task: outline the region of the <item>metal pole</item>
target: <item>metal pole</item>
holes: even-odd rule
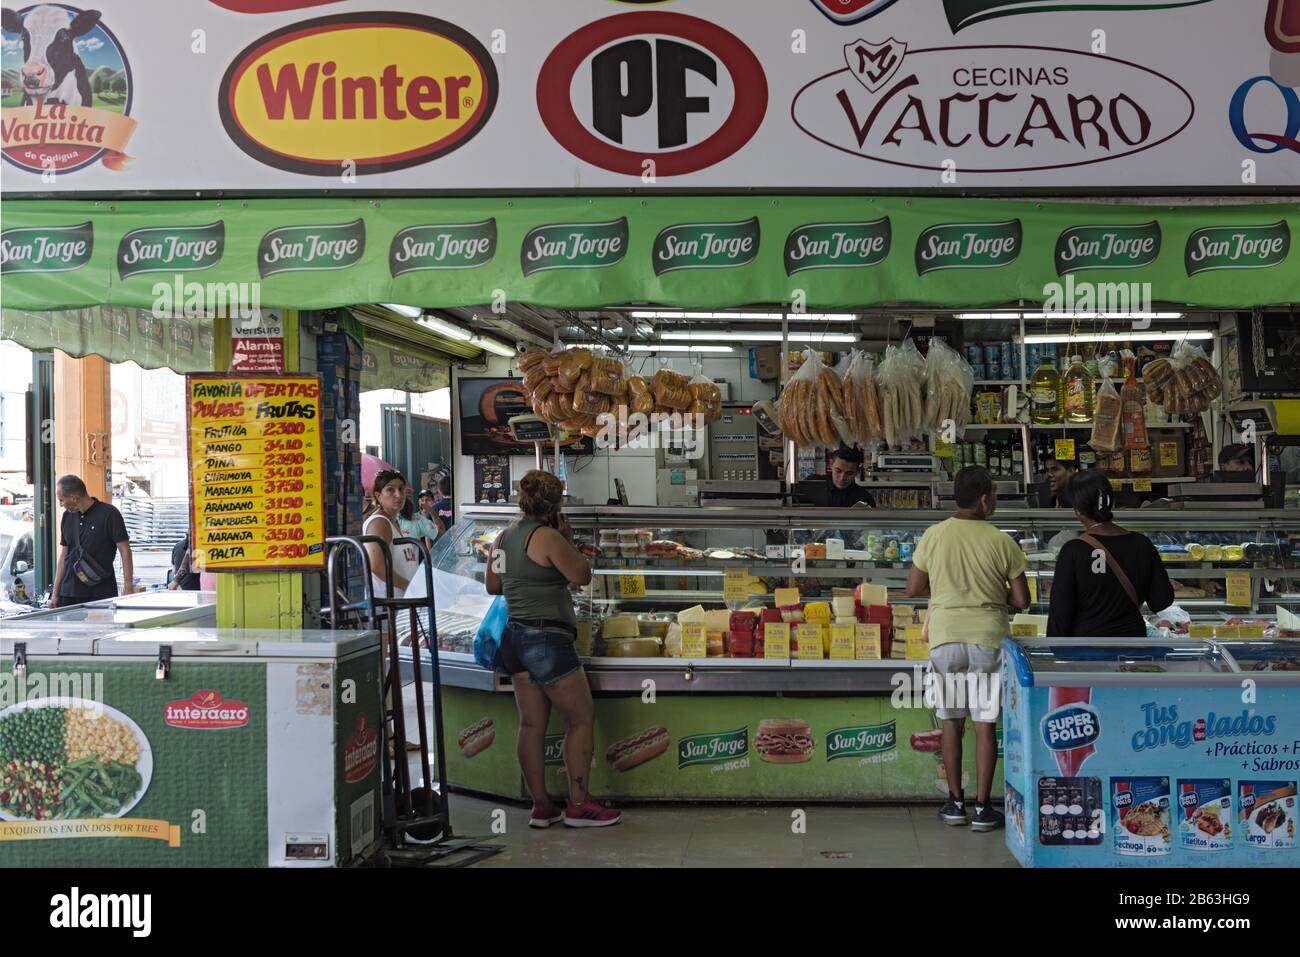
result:
[[[408,485],[414,485],[418,478],[415,474],[413,461],[412,420],[411,398],[410,391],[405,391],[405,428],[404,432],[406,465],[405,472]]]

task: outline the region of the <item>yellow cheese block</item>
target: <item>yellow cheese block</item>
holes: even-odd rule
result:
[[[610,657],[662,657],[662,647],[658,639],[633,637],[609,640],[606,641],[606,655]]]
[[[730,614],[729,610],[723,609],[721,610],[710,610],[705,613],[705,627],[708,632],[724,633],[729,630]]]
[[[853,596],[845,597],[836,596],[832,600],[832,606],[835,618],[854,619],[856,614],[855,603]]]
[[[804,607],[804,618],[805,622],[821,624],[829,624],[831,620],[831,605],[825,602],[809,602]]]
[[[776,589],[774,603],[778,608],[796,605],[800,603],[800,598],[798,588],[781,587]]]
[[[677,613],[677,622],[683,625],[695,622],[704,623],[706,612],[702,605],[697,605],[684,609]]]
[[[725,637],[723,632],[717,631],[708,631],[706,635],[708,657],[720,657],[725,655]]]
[[[615,615],[605,620],[601,634],[606,640],[617,639],[635,638],[639,636],[639,623],[634,615]]]

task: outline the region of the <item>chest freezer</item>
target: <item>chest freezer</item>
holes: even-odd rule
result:
[[[213,627],[216,623],[216,592],[158,590],[33,612],[5,620],[7,625],[41,624],[46,625],[87,624],[118,628],[193,627]]]
[[[178,628],[136,629],[50,628],[33,625],[26,628],[8,624],[0,635],[0,867],[43,866],[257,866],[316,867],[345,865],[369,853],[381,837],[380,753],[381,727],[379,636],[374,632],[274,631]]]
[[[1008,847],[1024,866],[1075,867],[1297,867],[1300,857],[1295,840],[1300,754],[1300,672],[1267,667],[1300,659],[1300,643],[1254,642],[1009,639],[1002,644],[1002,682]]]

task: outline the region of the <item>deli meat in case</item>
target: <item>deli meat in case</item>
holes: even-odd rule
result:
[[[1246,641],[1095,639],[1006,639],[1002,652],[1004,751],[1009,848],[1023,865],[1033,867],[1300,867],[1294,836],[1300,763],[1300,670],[1300,642],[1277,640]]]

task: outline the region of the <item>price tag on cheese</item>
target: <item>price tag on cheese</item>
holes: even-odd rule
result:
[[[1178,443],[1174,442],[1161,442],[1159,445],[1159,461],[1161,466],[1177,466],[1178,462]]]
[[[707,658],[707,641],[705,624],[701,622],[693,622],[682,625],[682,658]]]
[[[928,643],[922,635],[922,627],[918,625],[907,625],[904,630],[904,634],[906,645],[906,656],[908,660],[929,660],[929,650]]]
[[[1226,604],[1233,607],[1249,607],[1251,603],[1251,578],[1249,572],[1228,572],[1226,579]]]
[[[1189,637],[1199,639],[1211,639],[1215,637],[1215,627],[1213,623],[1203,622],[1189,624]]]
[[[1026,623],[1013,623],[1011,626],[1011,633],[1012,637],[1037,637],[1039,633],[1038,627],[1034,624]]]
[[[822,633],[822,625],[815,623],[799,623],[797,627],[797,657],[801,660],[822,660],[824,656]]]
[[[952,458],[954,453],[954,444],[946,441],[941,438],[936,438],[935,445],[935,456],[941,458]]]
[[[1149,479],[1137,479],[1135,478],[1132,483],[1133,490],[1136,492],[1148,492],[1152,491],[1152,481]]]
[[[1243,624],[1239,626],[1239,637],[1242,639],[1262,639],[1265,635],[1265,629],[1264,625],[1256,623],[1250,624]]]
[[[1031,604],[1037,604],[1039,600],[1038,593],[1038,576],[1035,574],[1026,575]]]
[[[764,631],[764,657],[768,659],[781,659],[788,660],[790,656],[790,627],[788,623],[782,622],[769,622],[763,625]]]
[[[743,601],[748,598],[749,568],[741,567],[739,568],[727,568],[724,573],[724,601]]]
[[[1059,461],[1072,461],[1076,459],[1075,443],[1075,439],[1057,439],[1054,441],[1055,451],[1055,459]]]
[[[623,573],[619,575],[620,596],[625,599],[638,598],[644,598],[646,594],[645,577],[640,574]]]
[[[1240,627],[1235,625],[1216,625],[1214,629],[1214,637],[1223,640],[1235,640],[1241,637],[1240,632]]]
[[[877,624],[866,624],[860,623],[855,626],[855,652],[854,657],[858,660],[882,660],[882,645],[881,626]]]
[[[777,608],[787,607],[801,604],[800,603],[799,589],[790,587],[782,587],[776,589],[774,595],[774,603]]]
[[[837,660],[852,660],[855,656],[855,625],[850,623],[833,624],[830,629],[830,658]]]

